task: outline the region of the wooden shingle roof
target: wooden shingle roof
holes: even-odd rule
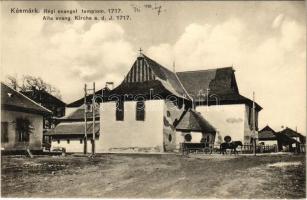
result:
[[[181,120],[177,126],[176,125],[176,130],[179,131],[193,131],[197,132],[214,133],[216,132],[216,129],[199,113],[193,110],[189,110]]]
[[[100,97],[102,97],[102,98],[98,98],[96,100],[97,103],[101,103],[103,97],[107,97],[109,93],[110,89],[108,87],[104,87],[104,88],[99,90],[95,92],[95,95],[100,95]],[[84,97],[81,98],[75,101],[68,104],[67,105],[66,107],[79,107],[83,105],[84,103]],[[93,95],[91,94],[89,94],[86,98],[86,102],[92,102]],[[102,93],[103,91],[103,95]]]
[[[276,132],[270,127],[268,125],[266,126],[261,130],[258,132],[258,136],[259,140],[276,140],[276,135],[275,137]]]
[[[248,105],[252,108],[252,101],[244,96],[240,95],[237,84],[233,67],[225,67],[221,68],[204,70],[191,71],[177,72],[179,79],[186,90],[189,94],[197,103],[207,104],[207,89],[209,89],[209,93],[208,104],[211,105],[217,104],[217,103],[221,105],[226,104],[232,104],[243,103]],[[260,111],[262,109],[261,106],[256,103],[256,110]]]
[[[306,137],[304,136],[296,131],[295,131],[290,128],[286,127],[285,129],[279,132],[279,133],[287,135],[289,137]]]
[[[84,112],[85,106],[83,105],[81,106],[74,111],[68,115],[61,118],[60,117],[60,121],[84,121]],[[89,121],[93,119],[93,112],[89,112],[85,113],[87,114],[87,120]],[[95,110],[95,118],[99,118],[100,114],[99,107],[96,107]]]
[[[206,93],[207,88],[211,90],[209,91],[217,95],[222,94],[230,94],[234,92],[239,94],[236,82],[232,80],[236,77],[234,77],[234,71],[232,67],[221,68],[204,70],[177,72],[178,77],[190,95],[194,98],[199,98],[199,92]]]
[[[178,97],[185,99],[189,99],[189,95],[185,90],[178,78],[176,74],[145,55],[141,54],[136,60],[127,75],[126,74],[124,81],[120,85],[110,92],[110,95],[125,95],[130,94],[135,95],[133,94],[140,95],[149,94],[150,90],[153,89],[155,94],[172,94]]]

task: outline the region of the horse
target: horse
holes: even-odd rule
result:
[[[232,141],[234,142],[226,143],[226,142],[221,144],[220,147],[220,154],[224,154],[225,153],[227,149],[231,149],[235,152],[233,153],[236,154],[238,153],[236,149],[239,146],[243,146],[242,142],[240,141]]]

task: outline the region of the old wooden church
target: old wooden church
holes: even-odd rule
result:
[[[96,144],[96,152],[161,152],[174,151],[179,148],[179,142],[188,141],[200,142],[200,140],[218,144],[223,141],[224,136],[229,136],[234,140],[239,140],[245,143],[250,143],[252,128],[252,101],[244,96],[240,95],[235,76],[235,70],[231,67],[221,68],[206,70],[178,72],[176,73],[169,70],[143,54],[140,54],[137,58],[132,67],[120,85],[113,89],[103,98],[103,102],[100,106],[100,134]],[[258,113],[262,108],[256,103],[256,123],[258,120]]]

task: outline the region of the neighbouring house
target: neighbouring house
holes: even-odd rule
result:
[[[61,148],[65,148],[66,152],[84,152],[85,132],[85,123],[84,119],[85,107],[86,106],[82,105],[80,107],[76,108],[73,112],[66,116],[59,119],[59,122],[56,127],[44,134],[45,140],[51,144],[51,149]],[[92,109],[86,111],[86,115],[87,123],[87,127],[86,131],[88,140],[88,146],[90,143],[90,141],[93,137],[93,114]],[[99,122],[99,108],[95,108],[95,123],[94,127],[95,139],[98,140],[99,138],[100,123]]]
[[[253,122],[252,111],[253,101],[241,95],[239,91],[233,67],[221,68],[204,70],[177,72],[177,74],[183,86],[189,94],[192,99],[197,111],[201,113],[210,124],[215,127],[221,137],[230,136],[233,141],[239,140],[246,144],[250,144],[252,132]],[[262,108],[255,102],[255,122],[256,130],[258,130],[258,114]]]
[[[263,129],[258,132],[258,136],[259,144],[268,145],[275,145],[278,147],[278,151],[287,151],[294,152],[297,150],[299,153],[303,147],[302,144],[305,144],[306,138],[306,137],[296,131],[293,130],[287,127],[281,131],[277,132],[273,130],[270,126],[266,125]]]
[[[31,99],[37,103],[52,111],[52,115],[45,116],[43,121],[44,131],[45,132],[50,129],[56,127],[54,126],[58,123],[58,119],[64,116],[65,116],[65,109],[66,103],[65,103],[61,100],[53,95],[49,93],[44,90],[38,90],[34,88],[34,89],[27,91],[22,92],[22,94],[23,94]]]
[[[258,139],[259,143],[262,143],[264,145],[278,145],[277,136],[276,138],[276,133],[271,127],[267,125],[268,126],[266,126],[258,132]]]
[[[275,134],[277,138],[278,142],[278,147],[279,151],[286,150],[284,151],[296,152],[300,152],[304,147],[306,140],[306,136],[304,136],[296,131],[295,131],[290,128],[286,127],[286,128],[279,132],[278,132]],[[303,151],[305,151],[304,149]]]
[[[278,133],[283,134],[293,139],[294,139],[299,142],[303,144],[307,143],[306,142],[306,136],[305,136],[300,133],[297,133],[299,132],[293,130],[293,129],[287,127]]]
[[[52,111],[40,105],[23,94],[17,91],[12,88],[1,82],[1,150],[24,150],[28,149],[33,150],[42,150],[43,128],[43,122],[45,117],[52,115]]]

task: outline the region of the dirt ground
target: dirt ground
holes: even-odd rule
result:
[[[1,156],[1,191],[2,197],[94,197],[117,198],[123,197],[128,198],[305,198],[305,155],[271,155],[247,156],[241,155],[237,156],[223,155],[193,155],[186,157],[176,155],[104,154],[92,158],[70,155],[65,157],[59,156],[44,156],[32,158],[27,158],[23,156]]]

